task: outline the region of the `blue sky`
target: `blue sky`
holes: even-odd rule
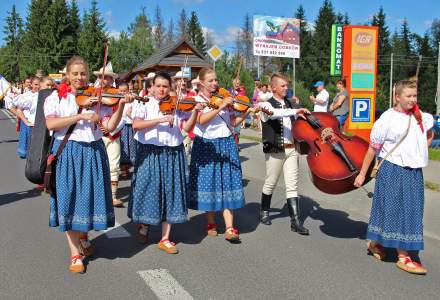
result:
[[[219,46],[232,50],[233,44],[238,28],[242,25],[244,16],[247,12],[251,15],[257,14],[266,15],[292,17],[300,3],[304,6],[308,21],[314,22],[323,0],[288,0],[267,1],[257,0],[250,1],[238,0],[155,0],[146,1],[124,0],[98,0],[98,6],[107,24],[107,31],[115,36],[121,31],[127,30],[128,25],[132,22],[142,6],[146,7],[149,17],[153,19],[155,7],[159,4],[166,26],[172,17],[176,27],[180,11],[184,7],[188,14],[192,11],[196,11],[202,26],[207,30],[211,32]],[[408,20],[411,31],[423,34],[428,30],[434,18],[440,18],[440,0],[419,0],[415,6],[414,1],[406,0],[366,0],[362,1],[348,0],[331,0],[336,12],[348,13],[353,24],[362,24],[368,21],[378,10],[382,5],[387,16],[387,23],[392,32],[400,27],[404,17]],[[0,23],[3,27],[7,13],[14,3],[21,16],[25,18],[30,0],[0,0]],[[91,0],[78,0],[81,13],[85,9],[89,9]],[[0,39],[3,39],[3,32],[0,32]]]

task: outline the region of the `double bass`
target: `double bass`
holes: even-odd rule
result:
[[[320,191],[330,194],[341,194],[355,189],[354,185],[354,181],[362,166],[364,157],[369,147],[369,143],[357,136],[348,136],[341,133],[339,129],[339,123],[335,116],[328,113],[320,112],[313,112],[315,113],[305,115],[305,119],[297,119],[292,127],[292,135],[296,142],[300,154],[307,154],[307,162],[310,169],[311,177],[313,183]],[[373,166],[371,166],[367,174],[365,183],[372,179],[369,175]]]

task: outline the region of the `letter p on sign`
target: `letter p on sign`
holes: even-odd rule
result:
[[[370,115],[371,99],[367,98],[353,98],[352,101],[352,122],[369,122],[370,120]]]

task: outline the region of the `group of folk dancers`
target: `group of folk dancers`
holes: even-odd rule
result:
[[[87,62],[76,56],[67,61],[65,81],[43,102],[47,128],[53,132],[54,141],[52,153],[56,153],[70,126],[74,125],[73,130],[56,163],[56,197],[51,196],[49,225],[65,232],[71,253],[70,272],[85,273],[84,258],[93,254],[95,249],[87,234],[91,230],[104,230],[115,225],[114,206],[124,205],[116,197],[117,184],[122,151],[126,163],[132,162],[134,166],[127,215],[137,226],[137,239],[146,245],[150,226],[161,225],[162,233],[158,248],[170,254],[178,253],[177,245],[170,240],[172,225],[188,221],[188,208],[206,212],[206,235],[217,236],[216,212],[222,213],[226,229],[224,235],[227,242],[238,243],[240,239],[233,212],[245,205],[241,165],[237,145],[234,139],[234,128],[243,122],[251,109],[238,114],[231,107],[233,98],[225,98],[222,104],[214,109],[206,104],[219,85],[214,69],[204,68],[198,74],[196,104],[191,112],[179,112],[166,114],[160,110],[160,103],[172,93],[172,79],[168,73],[160,72],[150,77],[141,96],[148,97],[148,102],[136,101],[127,84],[122,83],[119,87],[124,96],[115,107],[102,106],[97,110],[96,98],[91,97],[81,108],[77,103],[75,93],[88,85],[89,73]],[[417,104],[417,88],[413,81],[401,81],[396,86],[395,106],[384,113],[373,126],[370,147],[354,184],[358,187],[362,186],[369,167],[375,157],[385,159],[378,172],[367,236],[369,253],[382,261],[386,256],[385,248],[395,248],[398,253],[397,267],[411,273],[426,274],[426,269],[410,255],[409,250],[423,250],[423,207],[424,195],[422,170],[428,163],[428,147],[432,139],[433,116],[419,110]],[[270,209],[272,195],[280,175],[284,174],[287,204],[292,231],[306,236],[310,233],[300,220],[300,198],[298,194],[298,156],[291,130],[296,118],[310,113],[307,109],[294,107],[286,98],[289,81],[283,74],[275,73],[270,80],[273,96],[267,101],[257,104],[271,114],[261,112],[263,150],[266,164],[266,178],[262,191],[260,215],[260,224],[271,225]],[[25,129],[22,135],[29,136],[34,121],[38,94],[37,79],[33,79],[31,90],[11,102],[9,108],[16,113]],[[100,70],[97,74],[101,87],[113,85],[114,75],[110,70]],[[184,139],[188,133],[193,134],[190,164],[185,156]],[[20,138],[18,155],[23,157],[22,142]]]

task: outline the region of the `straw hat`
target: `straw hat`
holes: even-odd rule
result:
[[[66,72],[66,66],[61,70],[59,70],[60,75],[61,74],[64,74],[65,76]]]
[[[156,74],[153,72],[149,72],[146,77],[145,79],[150,79],[154,78]]]
[[[191,81],[191,84],[196,84],[200,83],[200,82],[198,75],[196,78]]]
[[[104,70],[104,76],[112,76],[110,77],[116,78],[117,76],[117,74],[113,72],[112,65],[110,61],[106,66]],[[96,76],[99,76],[103,74],[103,71],[101,67],[99,70],[100,71],[95,71],[92,73]]]

